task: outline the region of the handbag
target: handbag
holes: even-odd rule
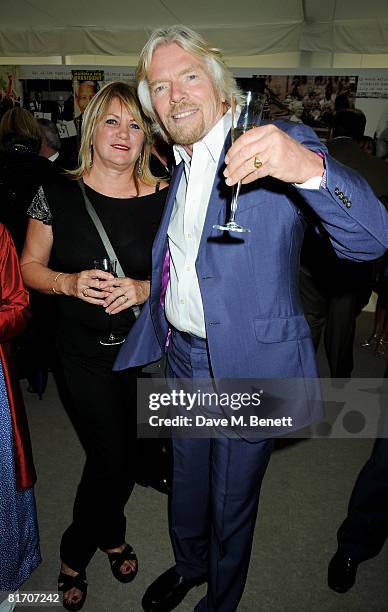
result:
[[[78,184],[82,193],[86,209],[92,220],[103,243],[106,251],[110,260],[117,260],[117,277],[125,277],[125,274],[117,256],[100,219],[89,199],[86,193],[82,177],[78,182]],[[138,305],[130,306],[136,319],[140,314],[140,308]]]

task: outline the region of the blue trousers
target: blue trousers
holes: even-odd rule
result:
[[[221,432],[217,438],[173,438],[174,469],[170,511],[170,533],[176,561],[176,570],[186,578],[196,578],[206,574],[208,578],[208,593],[195,608],[196,612],[235,612],[242,596],[247,576],[262,479],[269,461],[273,445],[272,439],[253,443],[240,439],[225,437]],[[206,341],[174,330],[168,352],[167,376],[171,379],[182,378],[211,378],[211,373]]]

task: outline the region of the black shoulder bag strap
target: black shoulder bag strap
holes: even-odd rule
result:
[[[117,273],[118,277],[125,277],[125,274],[120,263],[101,221],[97,214],[86,193],[82,178],[77,181],[83,196],[86,209],[92,220],[103,243],[109,259],[117,261]],[[140,312],[139,306],[135,305],[131,307],[133,313],[136,318],[139,316]]]

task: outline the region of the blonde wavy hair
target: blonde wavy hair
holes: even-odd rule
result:
[[[93,137],[98,123],[103,120],[113,100],[118,99],[122,105],[133,117],[145,136],[143,147],[138,168],[134,173],[134,179],[137,192],[139,191],[139,180],[148,185],[155,185],[159,179],[153,175],[150,168],[150,156],[153,140],[152,124],[142,111],[135,86],[119,81],[113,81],[101,88],[88,104],[83,114],[81,132],[81,140],[79,154],[79,164],[77,168],[67,173],[75,179],[79,179],[89,172],[93,162]]]
[[[190,28],[182,25],[175,25],[154,30],[140,54],[136,72],[136,78],[138,85],[138,94],[143,110],[154,123],[154,131],[159,132],[165,141],[169,142],[168,135],[160,124],[153,108],[147,77],[153,53],[158,46],[175,43],[191,54],[198,57],[206,62],[209,71],[220,97],[225,100],[228,106],[233,96],[239,101],[240,91],[233,75],[223,59],[221,51],[217,48],[213,47],[199,34]]]

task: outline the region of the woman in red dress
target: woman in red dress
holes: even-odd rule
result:
[[[28,293],[23,284],[17,254],[8,230],[0,223],[0,449],[0,591],[14,591],[19,588],[41,561],[33,487],[35,477],[27,421],[22,397],[13,365],[11,340],[23,331],[29,316]]]

